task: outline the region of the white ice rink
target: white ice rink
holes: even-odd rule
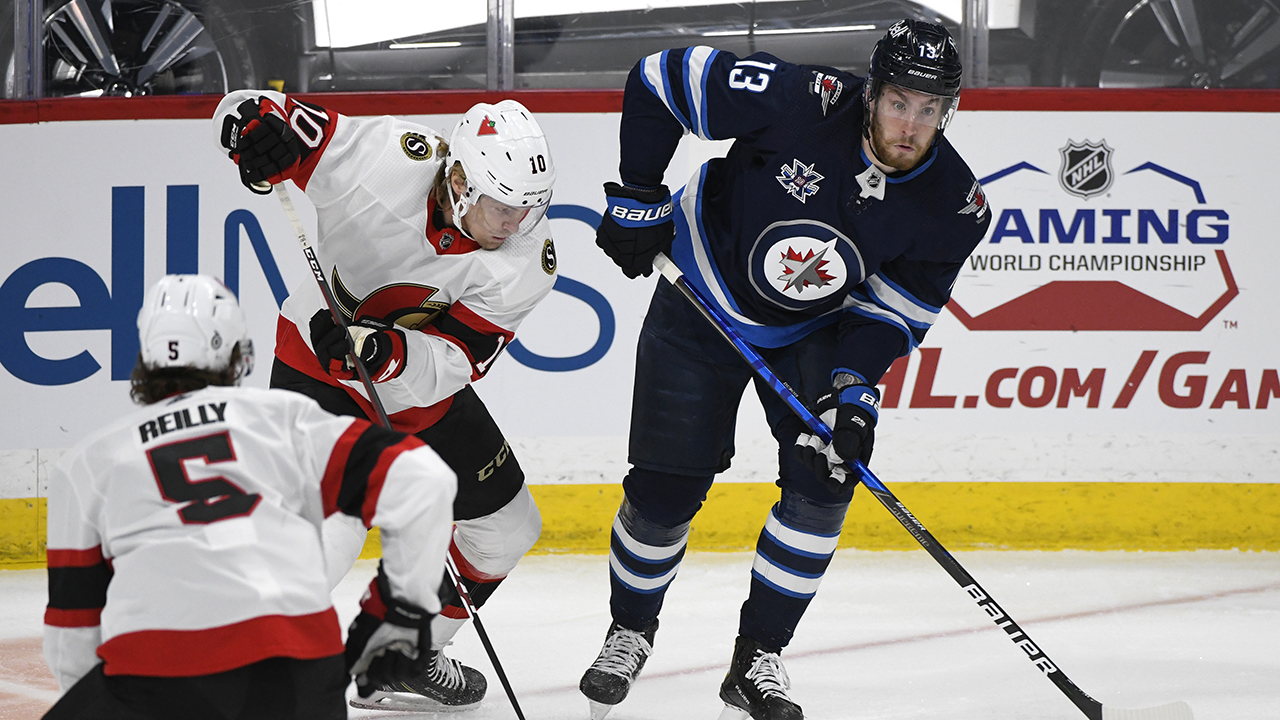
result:
[[[1185,699],[1198,720],[1280,719],[1280,553],[1190,552],[960,552],[955,556],[1077,685],[1107,706],[1142,708]],[[1083,717],[925,552],[866,552],[840,550],[784,658],[793,685],[792,696],[813,720],[1071,720]],[[608,621],[607,559],[603,556],[536,556],[526,558],[481,613],[528,720],[586,720],[587,703],[577,690],[578,678],[598,652]],[[654,652],[630,697],[610,713],[609,720],[715,719],[722,705],[715,696],[733,645],[739,605],[746,595],[751,554],[700,553],[689,555],[667,597]],[[45,572],[0,570],[0,720],[37,719],[55,697],[54,685],[38,654],[45,594]],[[449,654],[483,670],[491,688],[481,707],[456,720],[500,720],[515,717],[473,628],[461,631]],[[356,601],[375,566],[362,560],[335,592],[335,603],[344,624],[353,616]],[[351,718],[401,718],[421,715],[351,710]]]

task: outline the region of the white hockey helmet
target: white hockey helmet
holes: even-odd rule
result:
[[[460,226],[461,217],[485,195],[507,206],[532,210],[521,223],[521,230],[529,229],[544,215],[550,202],[555,176],[555,169],[545,135],[531,112],[515,100],[508,99],[495,104],[478,103],[465,113],[453,130],[444,164],[447,177],[456,162],[460,163],[466,177],[467,189],[464,196],[454,197],[451,182],[447,182],[455,222]]]
[[[250,373],[253,366],[253,346],[248,336],[245,318],[234,294],[220,280],[204,275],[166,275],[148,290],[137,319],[142,362],[150,368],[187,367],[216,371],[225,370],[231,361],[234,347],[240,346],[240,358],[236,371],[236,381]]]

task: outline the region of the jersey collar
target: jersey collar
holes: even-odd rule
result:
[[[453,255],[464,254],[481,249],[474,240],[463,235],[461,231],[444,223],[442,212],[432,192],[428,197],[426,236],[427,240],[433,247],[438,255]]]

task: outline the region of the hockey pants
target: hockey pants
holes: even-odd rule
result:
[[[339,720],[347,717],[345,691],[351,679],[345,673],[342,654],[314,660],[275,657],[225,672],[195,677],[176,677],[106,676],[100,663],[77,683],[43,716],[45,720],[153,720],[157,718],[181,718],[185,720]]]

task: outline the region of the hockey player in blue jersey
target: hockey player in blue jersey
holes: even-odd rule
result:
[[[620,183],[606,183],[608,210],[597,232],[597,243],[630,278],[651,273],[654,256],[665,251],[695,286],[835,430],[831,448],[809,432],[765,385],[753,380],[778,445],[780,499],[765,518],[729,670],[720,689],[725,718],[802,719],[779,655],[788,644],[836,548],[855,483],[844,481],[844,460],[870,460],[878,414],[878,381],[893,361],[917,347],[945,304],[961,266],[985,234],[990,218],[982,189],[943,133],[957,106],[962,71],[954,41],[942,26],[906,19],[892,26],[874,50],[867,79],[827,67],[794,65],[762,52],[743,59],[706,47],[669,50],[641,59],[629,76],[622,105]],[[683,557],[690,525],[716,475],[730,465],[737,407],[753,372],[672,286],[659,281],[639,338],[625,495],[613,525],[610,557],[612,622],[600,654],[579,683],[597,720],[625,697],[652,650],[662,601]],[[673,197],[662,183],[664,171],[685,131],[706,139],[735,139],[726,157],[706,163]]]

